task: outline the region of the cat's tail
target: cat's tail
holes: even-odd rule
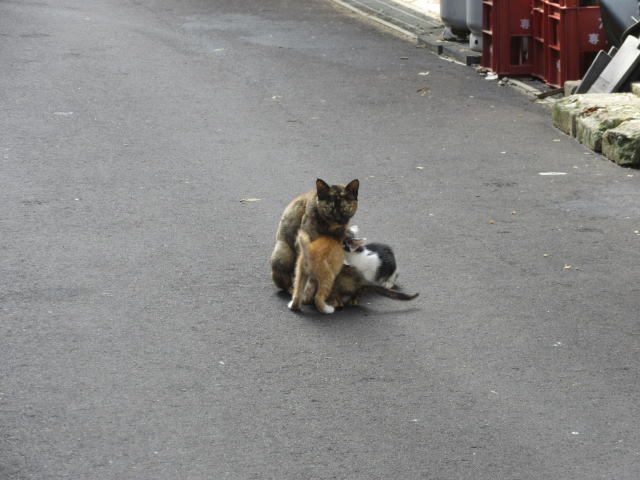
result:
[[[405,301],[414,299],[418,297],[419,293],[409,294],[403,292],[395,289],[390,289],[377,285],[368,285],[366,288],[386,297],[398,300],[405,300]]]

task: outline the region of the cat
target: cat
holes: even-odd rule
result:
[[[361,245],[365,239],[361,239],[360,244],[356,245],[353,243],[358,232],[358,226],[351,226],[348,230],[344,241],[346,253],[345,257],[346,263],[358,269],[365,279],[371,283],[375,283],[389,289],[394,288],[398,275],[397,266],[394,253],[391,247],[385,244],[379,243],[368,243]]]
[[[417,297],[419,293],[409,294],[393,288],[397,274],[397,270],[393,253],[389,258],[388,251],[392,249],[387,246],[381,250],[387,254],[384,259],[379,258],[377,253],[373,255],[367,255],[363,246],[366,239],[356,238],[358,230],[357,225],[347,228],[343,242],[343,248],[345,252],[345,264],[334,282],[332,290],[327,301],[336,308],[346,305],[357,305],[362,295],[368,291],[377,293],[387,297],[399,300],[410,300]],[[370,258],[361,257],[376,257],[373,262]]]
[[[321,236],[332,237],[340,241],[344,236],[348,223],[356,212],[358,204],[359,181],[355,179],[345,185],[329,185],[321,179],[316,179],[316,189],[300,195],[293,199],[285,209],[279,223],[276,235],[276,243],[271,256],[272,279],[277,287],[285,291],[291,291],[293,282],[293,276],[296,263],[296,240],[299,230],[306,232],[312,241]]]
[[[327,303],[335,307],[341,307],[347,305],[357,305],[364,294],[368,292],[373,292],[392,299],[401,300],[411,300],[417,297],[419,293],[408,294],[399,290],[387,288],[369,281],[365,279],[361,272],[356,268],[350,265],[343,265],[342,269],[334,281],[331,293],[327,298]]]
[[[333,284],[344,263],[345,253],[342,242],[333,237],[321,236],[312,241],[306,231],[300,230],[297,239],[297,245],[300,251],[296,263],[293,293],[292,299],[287,306],[292,310],[299,310],[304,296],[310,295],[315,289],[314,301],[316,307],[321,313],[330,314],[334,312],[334,307],[326,303],[326,298],[332,290]]]

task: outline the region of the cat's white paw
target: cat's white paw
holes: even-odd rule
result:
[[[298,305],[295,305],[293,300],[291,300],[288,304],[288,308],[291,310],[296,311],[300,309]]]
[[[335,310],[333,306],[329,305],[324,305],[321,310],[321,312],[326,314],[330,314],[334,313]]]

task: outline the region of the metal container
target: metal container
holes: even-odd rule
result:
[[[470,31],[469,40],[469,48],[475,51],[482,51],[483,5],[482,0],[466,0],[466,22],[467,26]]]
[[[445,26],[445,31],[443,35],[445,39],[464,38],[468,33],[466,13],[466,0],[440,0],[440,16]]]
[[[606,36],[610,44],[619,47],[622,42],[622,35],[625,30],[640,20],[640,0],[600,0],[600,8],[603,24]]]

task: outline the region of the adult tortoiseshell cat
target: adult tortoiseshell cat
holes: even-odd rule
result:
[[[305,231],[312,241],[321,236],[333,237],[341,241],[351,218],[357,212],[359,181],[355,179],[346,185],[329,185],[321,179],[316,179],[316,189],[296,197],[286,208],[281,218],[276,235],[276,243],[271,258],[272,278],[276,286],[285,291],[291,291],[296,258],[296,248],[295,244],[299,229]]]

